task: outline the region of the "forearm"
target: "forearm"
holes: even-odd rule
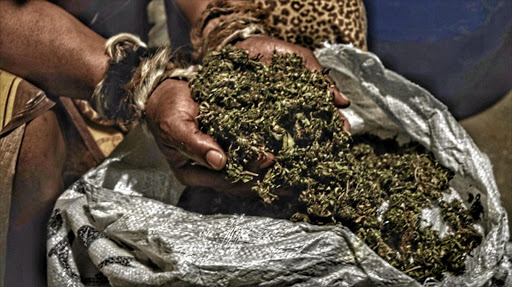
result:
[[[105,40],[94,32],[85,26],[64,10],[46,1],[30,1],[22,5],[14,4],[14,1],[6,1],[0,0],[0,68],[24,78],[35,84],[50,94],[75,98],[86,98],[91,95],[96,84],[103,78],[107,65],[108,58],[104,52]]]

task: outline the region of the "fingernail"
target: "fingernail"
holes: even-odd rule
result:
[[[211,167],[215,169],[220,170],[222,167],[223,155],[219,152],[214,150],[210,150],[206,155],[206,160]]]
[[[334,104],[338,107],[342,108],[346,108],[346,107],[350,106],[350,100],[342,93],[338,91],[338,95],[341,97],[337,100],[335,92],[331,91],[332,94],[334,99]],[[344,101],[346,102],[340,102],[340,99]]]
[[[342,93],[341,92],[336,86],[335,89],[337,92],[344,100],[349,101],[348,97]]]
[[[257,166],[258,164],[258,168],[262,168],[260,167],[265,164],[267,160],[265,153],[260,153],[259,152],[258,157],[256,161]]]
[[[341,96],[348,102],[350,103],[350,99],[342,93],[340,91]]]

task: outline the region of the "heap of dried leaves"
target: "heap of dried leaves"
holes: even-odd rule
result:
[[[466,256],[481,242],[482,237],[472,225],[479,217],[482,210],[478,197],[467,210],[459,201],[446,202],[441,199],[453,175],[451,171],[443,167],[429,154],[416,147],[398,149],[393,153],[377,153],[370,142],[354,142],[349,134],[342,130],[344,118],[332,104],[333,96],[326,90],[329,84],[323,75],[305,69],[301,58],[292,55],[274,56],[269,67],[255,58],[249,58],[245,51],[228,47],[219,52],[212,52],[204,59],[196,77],[190,82],[191,92],[200,105],[198,117],[202,131],[212,136],[229,155],[225,173],[232,182],[258,180],[253,190],[265,201],[271,203],[276,197],[276,191],[285,188],[296,191],[303,208],[293,215],[291,220],[309,222],[315,224],[342,224],[348,227],[372,249],[391,264],[419,281],[432,277],[441,279],[446,271],[458,274],[464,272]],[[450,226],[450,233],[440,238],[438,232],[421,224],[422,208],[438,206],[444,219]],[[275,155],[275,163],[261,176],[246,169],[247,164],[262,152],[270,152]]]

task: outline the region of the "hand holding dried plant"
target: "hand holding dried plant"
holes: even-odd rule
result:
[[[215,138],[229,156],[224,173],[231,182],[243,182],[258,179],[253,189],[267,204],[279,201],[277,192],[288,187],[300,203],[290,220],[322,225],[341,224],[349,228],[365,243],[390,264],[421,282],[428,278],[442,279],[447,271],[457,275],[465,271],[465,258],[481,243],[482,235],[472,224],[478,221],[483,210],[478,195],[466,205],[457,200],[445,201],[444,196],[449,194],[449,183],[454,173],[443,166],[429,153],[414,145],[399,148],[393,140],[381,144],[387,149],[380,151],[372,146],[382,141],[376,138],[358,142],[342,129],[344,119],[332,104],[333,95],[326,91],[329,81],[321,74],[314,73],[304,67],[302,58],[295,55],[273,55],[270,66],[261,62],[259,57],[249,57],[247,51],[227,47],[220,51],[211,52],[205,57],[197,75],[190,82],[192,95],[199,103],[199,120],[201,130]],[[275,163],[263,173],[255,175],[247,169],[247,162],[255,158],[262,150],[275,154]],[[442,218],[450,227],[449,233],[443,236],[422,218],[423,209],[439,208]]]
[[[272,58],[274,54],[280,55],[289,54],[294,54],[302,58],[305,67],[314,72],[320,73],[325,70],[318,61],[313,53],[310,49],[274,38],[267,36],[257,35],[238,42],[233,45],[249,52],[249,57],[254,57],[259,56],[261,61],[267,64],[271,64]],[[326,74],[327,79],[331,84],[328,88],[334,96],[333,104],[339,108],[344,108],[349,106],[350,102],[348,98],[340,92],[338,88],[334,85],[334,81]],[[349,122],[345,120],[344,127],[346,130],[350,130]]]
[[[251,187],[246,184],[233,184],[227,181],[224,175],[217,171],[223,169],[226,163],[226,155],[220,146],[209,136],[201,132],[198,128],[197,116],[198,112],[198,104],[192,99],[187,82],[178,80],[168,79],[163,82],[157,87],[148,101],[146,113],[149,126],[159,147],[166,157],[178,180],[185,185],[197,185],[211,187],[221,191],[234,192],[238,194],[249,193]],[[255,172],[270,165],[273,159],[271,155],[266,156],[262,155],[251,164]]]

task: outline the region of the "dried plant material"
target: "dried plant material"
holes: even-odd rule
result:
[[[266,203],[272,203],[277,197],[278,189],[289,189],[296,192],[301,205],[290,220],[322,225],[342,224],[350,229],[379,255],[395,267],[419,281],[432,277],[440,280],[446,271],[458,274],[464,271],[466,258],[474,248],[480,244],[482,237],[472,225],[483,211],[478,196],[470,208],[465,208],[459,201],[447,202],[442,199],[453,173],[439,164],[432,155],[418,146],[399,148],[394,141],[383,142],[374,136],[354,139],[342,129],[344,118],[332,104],[333,96],[327,89],[329,84],[324,75],[306,70],[301,58],[293,55],[274,55],[270,67],[255,58],[249,58],[245,51],[228,47],[221,51],[209,53],[190,84],[192,94],[199,103],[199,121],[202,131],[212,136],[228,154],[226,177],[233,182],[257,181],[253,189]],[[441,238],[438,232],[422,225],[421,215],[423,208],[439,207],[443,218],[450,225],[450,232]],[[275,164],[260,174],[248,170],[248,164],[267,152],[275,154]],[[375,143],[385,147],[385,151],[380,150]]]

